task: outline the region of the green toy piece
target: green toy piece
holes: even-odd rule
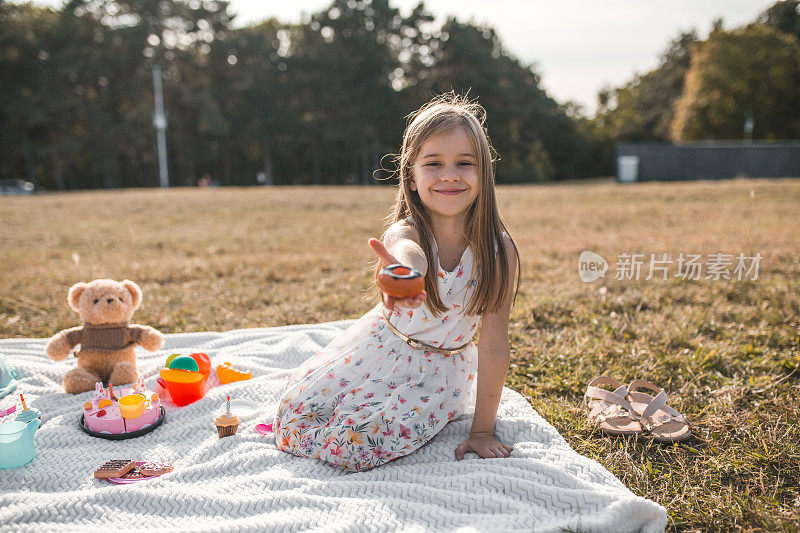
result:
[[[180,356],[175,358],[169,363],[168,367],[171,369],[179,369],[191,371],[199,372],[199,367],[196,361],[192,357],[188,356]]]

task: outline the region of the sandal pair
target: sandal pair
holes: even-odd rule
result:
[[[646,433],[659,442],[670,443],[683,441],[692,437],[691,428],[687,419],[680,413],[667,405],[667,395],[662,388],[647,380],[636,379],[627,386],[621,385],[613,378],[602,376],[594,379],[589,383],[584,398],[585,405],[589,411],[588,415],[601,432],[614,436],[636,435]],[[642,387],[657,393],[655,397],[649,394],[639,391]],[[605,386],[614,387],[613,391],[600,387]]]

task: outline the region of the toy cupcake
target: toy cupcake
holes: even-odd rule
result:
[[[221,438],[234,435],[236,434],[240,420],[230,412],[230,396],[227,397],[226,413],[220,415],[215,418],[215,424],[217,428],[219,437]]]
[[[39,419],[41,422],[41,413],[38,409],[34,408],[29,408],[26,404],[24,398],[22,394],[20,394],[20,399],[22,404],[23,410],[17,414],[15,420],[20,422],[27,423],[35,419]]]

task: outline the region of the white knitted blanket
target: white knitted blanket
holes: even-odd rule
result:
[[[56,364],[44,355],[45,339],[0,339],[0,350],[19,374],[19,388],[29,405],[42,410],[43,425],[35,435],[36,457],[26,466],[0,472],[0,531],[128,530],[155,529],[198,531],[564,531],[663,531],[668,520],[664,507],[635,495],[599,463],[575,453],[553,427],[538,415],[519,393],[504,388],[495,433],[514,448],[509,458],[482,459],[472,452],[456,462],[453,450],[468,436],[472,413],[450,422],[438,435],[414,453],[365,472],[347,473],[318,460],[293,456],[277,449],[272,439],[253,431],[256,424],[273,420],[277,400],[292,369],[335,337],[350,321],[323,324],[167,335],[164,349],[156,353],[138,351],[140,373],[151,388],[168,353],[202,351],[211,357],[213,366],[224,361],[253,372],[254,379],[220,386],[213,372],[206,398],[183,408],[168,407],[164,424],[143,437],[113,442],[86,435],[78,426],[83,404],[94,392],[71,396],[63,392],[60,379],[75,363],[73,357]],[[139,484],[119,485],[93,478],[93,471],[108,459],[167,460],[175,466],[174,472]],[[262,411],[241,423],[236,437],[218,438],[212,415],[228,396],[258,402]],[[0,399],[0,410],[12,406],[19,397],[15,394]]]

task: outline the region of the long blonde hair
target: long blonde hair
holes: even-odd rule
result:
[[[410,188],[414,162],[422,145],[428,140],[459,127],[463,128],[476,155],[479,179],[478,195],[468,211],[465,226],[465,236],[472,250],[476,269],[476,287],[465,309],[466,313],[482,315],[499,309],[510,284],[514,283],[514,300],[517,293],[520,277],[520,260],[517,252],[517,280],[509,279],[509,257],[503,233],[507,234],[515,252],[518,248],[499,216],[495,193],[495,186],[493,149],[485,129],[485,110],[479,104],[451,91],[438,96],[407,117],[409,121],[404,134],[401,152],[395,158],[399,180],[399,185],[392,211],[387,218],[389,225],[410,216],[419,235],[421,247],[426,255],[428,267],[425,279],[426,305],[435,315],[447,311],[437,291],[437,271],[433,250],[433,228],[430,216],[418,194]],[[498,269],[498,260],[505,268]],[[497,249],[496,258],[494,252],[495,244]]]

